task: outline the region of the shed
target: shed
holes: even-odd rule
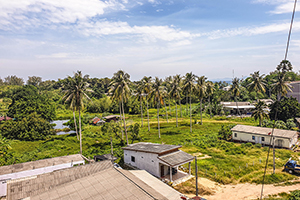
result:
[[[110,115],[102,118],[106,121],[104,122],[109,122],[113,120],[114,121],[116,122],[117,121],[120,119],[120,115]]]
[[[232,131],[232,139],[235,141],[246,142],[259,143],[265,145],[269,145],[271,140],[272,128],[260,127],[251,126],[243,125],[237,125],[231,129]],[[274,129],[274,133],[273,134],[275,142],[275,146],[281,148],[287,148],[289,149],[296,145],[298,141],[298,135],[297,131],[286,130],[278,129]]]

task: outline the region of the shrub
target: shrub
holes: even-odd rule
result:
[[[296,191],[292,191],[290,194],[290,196],[288,200],[300,200],[300,190],[294,190]]]

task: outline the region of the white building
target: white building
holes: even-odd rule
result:
[[[182,178],[183,176],[187,176],[191,174],[191,170],[190,165],[194,158],[193,156],[180,150],[181,146],[177,145],[167,145],[163,144],[145,143],[141,142],[133,144],[123,147],[124,153],[124,162],[129,165],[133,166],[137,168],[145,170],[156,177],[165,178],[165,177],[172,182],[176,178]],[[189,163],[189,174],[182,172],[178,170],[178,166],[185,164],[185,163]]]
[[[235,127],[231,129],[232,131],[232,138],[234,141],[243,142],[259,143],[265,145],[269,145],[270,143],[271,136],[272,132],[272,128],[258,127],[243,125],[236,125]],[[286,130],[278,129],[274,129],[274,133],[273,133],[275,141],[275,147],[283,148],[287,148],[289,149],[296,145],[298,141],[298,135],[297,131]],[[271,145],[273,144],[272,142]]]
[[[52,172],[56,170],[62,169],[69,168],[75,165],[85,164],[85,161],[81,155],[80,154],[76,154],[74,155],[65,156],[59,157],[51,158],[28,162],[11,165],[4,166],[0,167],[0,197],[5,196],[6,196],[7,190],[7,181],[11,181],[11,180],[23,178],[30,177],[46,173]]]

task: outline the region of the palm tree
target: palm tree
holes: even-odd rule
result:
[[[213,94],[215,89],[214,84],[213,82],[209,81],[206,83],[206,91],[208,98],[210,110],[210,118],[212,118],[212,113],[211,109],[212,111],[211,106],[212,108],[210,98]]]
[[[84,107],[84,103],[83,100],[86,99],[90,100],[90,99],[86,93],[87,92],[93,92],[92,90],[88,88],[89,84],[88,83],[88,74],[83,77],[81,71],[77,71],[72,78],[68,78],[68,79],[71,83],[68,84],[68,86],[64,92],[65,92],[65,94],[63,98],[66,102],[73,102],[69,104],[72,105],[79,113],[79,127],[80,147],[80,154],[82,154],[82,142],[81,123],[81,111]]]
[[[195,81],[196,76],[191,72],[189,73],[187,73],[185,77],[184,82],[183,90],[184,90],[186,94],[189,94],[190,102],[190,132],[192,132],[192,118],[191,101],[191,95],[195,87],[194,81]]]
[[[117,100],[120,102],[121,102],[121,106],[123,117],[124,128],[126,139],[127,145],[129,144],[128,140],[128,136],[127,134],[125,117],[124,108],[124,101],[126,102],[128,99],[130,94],[131,94],[129,86],[130,79],[130,75],[121,70],[117,71],[119,72],[114,73],[110,87],[109,93],[112,93],[112,99]]]
[[[77,138],[78,141],[79,139],[78,132],[77,123],[75,115],[75,110],[76,104],[75,106],[76,101],[75,100],[75,96],[73,95],[69,95],[68,98],[69,98],[68,100],[63,98],[63,100],[67,101],[69,103],[69,107],[72,109],[73,113],[74,124]],[[72,77],[68,77],[68,78],[63,80],[63,84],[62,88],[63,92],[65,92],[69,90],[73,90],[71,89],[76,86],[72,85],[74,84],[74,80],[73,82]],[[67,98],[67,96],[64,97]]]
[[[262,120],[266,118],[267,120],[269,117],[269,116],[266,109],[267,107],[267,105],[262,101],[258,101],[258,103],[256,103],[255,108],[254,107],[253,112],[251,116],[254,117],[255,120],[259,119],[259,126],[263,125],[262,124]]]
[[[180,75],[176,75],[173,77],[173,81],[171,85],[172,85],[169,96],[170,96],[175,100],[176,116],[176,127],[178,127],[178,121],[177,102],[178,100],[180,104],[180,95],[182,90],[181,89],[181,79]]]
[[[140,103],[141,117],[141,127],[143,127],[143,106],[142,108],[143,96],[145,95],[144,92],[144,86],[142,81],[139,81],[135,84],[137,85],[136,94],[136,98],[139,99]]]
[[[149,96],[152,86],[152,78],[151,76],[149,77],[144,76],[142,80],[143,83],[142,83],[144,86],[144,92],[146,95],[147,112],[148,126],[148,131],[150,131],[149,115],[148,103],[150,96],[150,94]]]
[[[266,84],[264,80],[264,76],[265,76],[264,74],[262,75],[259,74],[259,71],[258,71],[251,74],[250,75],[250,81],[251,81],[247,86],[247,87],[250,92],[254,91],[258,92],[262,92],[264,93],[266,92],[265,88]]]
[[[198,77],[197,80],[196,91],[200,99],[200,105],[201,125],[203,124],[202,121],[202,103],[204,96],[205,98],[207,88],[206,83],[207,82],[205,82],[207,78],[204,76],[200,76],[202,77]]]
[[[165,78],[165,84],[167,92],[169,94],[171,90],[172,86],[173,79],[172,76],[169,76]],[[168,95],[168,99],[169,111],[171,114],[171,110],[170,106],[171,100],[170,102],[171,97]]]
[[[232,84],[230,90],[229,90],[233,96],[235,100],[237,108],[238,114],[241,116],[240,112],[238,107],[237,98],[240,94],[241,87],[240,84],[240,79],[236,78],[235,77],[232,81]]]
[[[159,112],[160,104],[164,105],[163,96],[165,92],[166,91],[164,86],[162,84],[162,80],[157,77],[155,77],[155,80],[152,86],[152,89],[150,93],[150,96],[154,103],[155,104],[157,104],[157,112],[158,128],[159,138],[161,138],[160,133],[159,115]]]

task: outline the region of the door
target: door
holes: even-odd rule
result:
[[[160,169],[161,173],[161,177],[165,176],[164,175],[164,165],[161,165]]]
[[[255,143],[259,143],[259,137],[258,136],[254,136],[255,138]]]
[[[282,147],[283,145],[283,140],[279,139],[278,142],[278,147]]]

